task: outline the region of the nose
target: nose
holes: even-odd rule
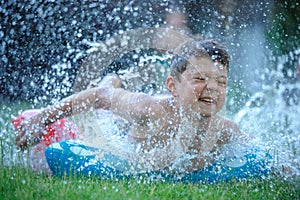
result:
[[[213,79],[209,79],[205,81],[207,82],[204,83],[206,83],[205,87],[207,88],[205,89],[212,90],[217,90],[218,84],[216,83],[218,82]]]

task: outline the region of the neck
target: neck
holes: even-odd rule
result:
[[[194,127],[198,127],[204,130],[208,130],[210,123],[213,117],[211,116],[204,116],[199,113],[197,113],[188,108],[181,105],[173,98],[170,100],[170,104],[172,107],[174,115],[174,117],[179,124],[188,124]]]

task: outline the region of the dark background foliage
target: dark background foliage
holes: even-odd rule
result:
[[[242,1],[232,0],[194,1],[196,0],[170,2],[161,0],[149,1],[140,0],[132,1],[101,0],[97,1],[46,1],[42,0],[32,1],[17,1],[9,0],[0,2],[0,86],[0,99],[22,99],[31,100],[41,96],[46,100],[54,98],[58,99],[72,93],[72,84],[75,79],[77,71],[86,55],[86,51],[89,47],[86,41],[93,42],[103,41],[121,30],[133,29],[139,27],[152,27],[164,24],[166,11],[179,9],[187,14],[189,27],[194,34],[200,34],[206,37],[216,37],[226,44],[235,43],[237,36],[246,28],[253,27],[259,25],[263,27],[268,43],[268,47],[271,51],[273,56],[277,57],[286,54],[290,55],[290,61],[286,68],[293,68],[299,57],[295,51],[300,45],[299,30],[300,18],[299,1],[295,0],[262,1]],[[55,68],[55,64],[64,64],[62,69]],[[240,50],[236,48],[232,50],[233,57]],[[274,69],[276,65],[276,59],[273,59]]]

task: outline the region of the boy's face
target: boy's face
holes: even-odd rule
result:
[[[180,81],[174,80],[175,83],[174,86],[175,91],[171,93],[179,100],[180,104],[186,107],[190,108],[194,111],[208,117],[214,115],[221,109],[224,104],[226,95],[227,78],[228,74],[226,67],[219,63],[213,61],[207,57],[197,57],[193,56],[188,59],[187,69],[182,73],[180,77]]]

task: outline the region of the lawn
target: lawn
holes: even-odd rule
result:
[[[211,184],[201,183],[179,183],[156,181],[150,181],[146,178],[136,178],[120,180],[109,180],[98,177],[79,177],[75,176],[67,177],[62,177],[50,176],[44,173],[37,173],[21,165],[16,164],[9,160],[14,153],[12,147],[13,131],[10,123],[11,117],[15,116],[20,109],[25,108],[30,108],[29,104],[25,103],[18,103],[4,102],[1,107],[1,146],[0,187],[1,194],[0,199],[97,199],[300,199],[300,182],[299,177],[288,179],[276,175],[263,179],[252,179],[241,181],[235,181]]]
[[[285,180],[281,178],[272,177],[266,180],[260,180],[256,179],[243,181],[234,181],[226,183],[206,184],[202,183],[196,184],[172,183],[168,182],[150,182],[146,179],[141,178],[121,180],[105,180],[98,177],[63,177],[47,176],[46,174],[33,172],[28,169],[19,167],[5,167],[0,169],[0,186],[2,195],[2,199],[299,199],[300,191],[299,180]]]

